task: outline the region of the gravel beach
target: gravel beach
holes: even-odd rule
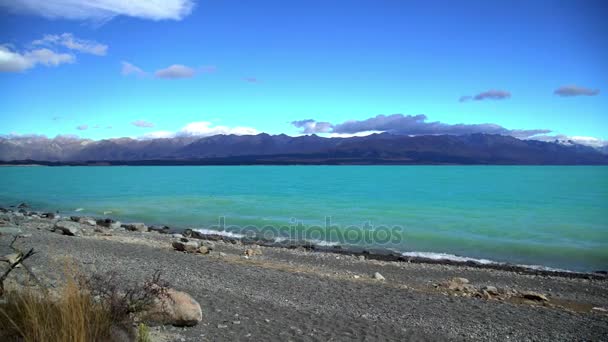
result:
[[[212,250],[207,254],[179,252],[171,244],[180,237],[153,232],[139,232],[80,224],[83,233],[71,236],[51,231],[58,220],[31,213],[17,214],[5,211],[1,214],[0,228],[19,228],[21,236],[14,244],[21,250],[33,248],[37,253],[25,262],[39,279],[51,286],[61,283],[61,270],[67,257],[75,261],[82,272],[116,271],[129,280],[144,280],[157,269],[174,288],[188,293],[201,304],[204,319],[196,327],[180,328],[166,326],[153,328],[166,341],[257,341],[261,340],[300,341],[460,341],[557,341],[608,341],[608,280],[600,275],[569,277],[557,274],[539,274],[454,265],[371,260],[362,256],[311,251],[301,248],[291,249],[259,246],[223,241],[205,242]],[[23,270],[16,270],[8,279],[18,286],[31,281]],[[7,248],[14,236],[4,232],[0,237],[0,255],[11,252]]]

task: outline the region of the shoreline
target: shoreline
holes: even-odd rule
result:
[[[190,294],[201,306],[204,320],[195,327],[183,329],[166,326],[152,326],[152,333],[171,337],[159,341],[210,341],[267,340],[271,335],[281,340],[316,341],[322,340],[479,341],[495,340],[542,341],[603,340],[608,334],[608,279],[600,277],[582,277],[543,272],[535,274],[504,269],[483,268],[469,265],[395,260],[375,254],[342,250],[338,253],[325,251],[308,245],[269,247],[254,242],[210,236],[204,240],[177,234],[160,234],[155,229],[169,233],[170,229],[139,224],[121,224],[109,219],[57,217],[51,213],[36,214],[29,209],[22,208],[26,213],[0,213],[0,256],[10,253],[9,244],[14,243],[21,250],[34,249],[36,253],[26,263],[44,287],[57,288],[64,280],[61,270],[70,259],[84,275],[111,272],[119,274],[126,283],[143,281],[159,269],[172,288]],[[10,286],[35,286],[26,271],[11,272]]]
[[[157,227],[156,232],[162,234],[182,234],[186,237],[210,241],[221,241],[234,244],[255,245],[272,248],[295,249],[303,249],[318,253],[329,253],[339,255],[349,255],[357,257],[361,256],[368,259],[387,262],[396,262],[445,265],[504,271],[530,275],[547,276],[557,276],[566,278],[589,279],[608,279],[608,270],[598,270],[585,272],[551,268],[543,265],[522,265],[496,261],[480,262],[475,259],[464,256],[453,255],[452,257],[468,259],[464,261],[445,258],[434,258],[416,255],[403,255],[409,253],[416,254],[425,252],[413,251],[402,253],[387,249],[347,245],[322,245],[315,241],[299,241],[289,240],[279,241],[266,239],[259,237],[250,237],[223,231],[214,232],[204,228],[197,228],[175,229],[163,224],[155,224],[148,227]],[[28,216],[34,215],[39,216],[47,214],[63,214],[59,211],[42,211],[31,208],[25,202],[18,205],[12,205],[7,208],[0,206],[0,213],[15,212]],[[91,218],[97,220],[109,220],[113,222],[119,222],[107,215],[86,215],[82,216],[70,215],[66,217]],[[441,253],[429,253],[440,255]],[[147,222],[142,222],[147,226]]]

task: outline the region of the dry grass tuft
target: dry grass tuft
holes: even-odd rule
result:
[[[51,299],[48,294],[31,290],[9,291],[5,292],[5,303],[0,305],[0,339],[8,341],[12,340],[30,342],[72,342],[109,341],[112,324],[112,317],[107,307],[95,301],[87,291],[82,291],[72,277],[68,279],[61,291],[58,299]]]

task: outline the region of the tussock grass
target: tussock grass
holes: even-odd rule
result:
[[[4,303],[0,305],[0,340],[10,341],[39,342],[74,342],[109,341],[112,324],[112,318],[109,309],[101,303],[95,301],[88,291],[83,291],[72,277],[68,277],[67,281],[61,290],[57,299],[53,299],[45,292],[28,289],[5,291]]]

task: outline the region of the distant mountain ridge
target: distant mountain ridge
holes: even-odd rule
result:
[[[510,136],[486,134],[406,136],[383,133],[361,137],[339,138],[326,138],[313,135],[293,137],[285,135],[269,135],[264,133],[256,135],[219,135],[207,137],[182,137],[142,140],[128,138],[112,139],[96,141],[71,137],[59,137],[52,139],[41,137],[0,137],[0,161],[32,161],[66,163],[112,162],[118,164],[147,164],[146,161],[155,161],[148,164],[238,164],[242,163],[249,164],[485,164],[608,165],[608,155],[591,147],[577,144],[564,144],[531,140],[521,140]]]

